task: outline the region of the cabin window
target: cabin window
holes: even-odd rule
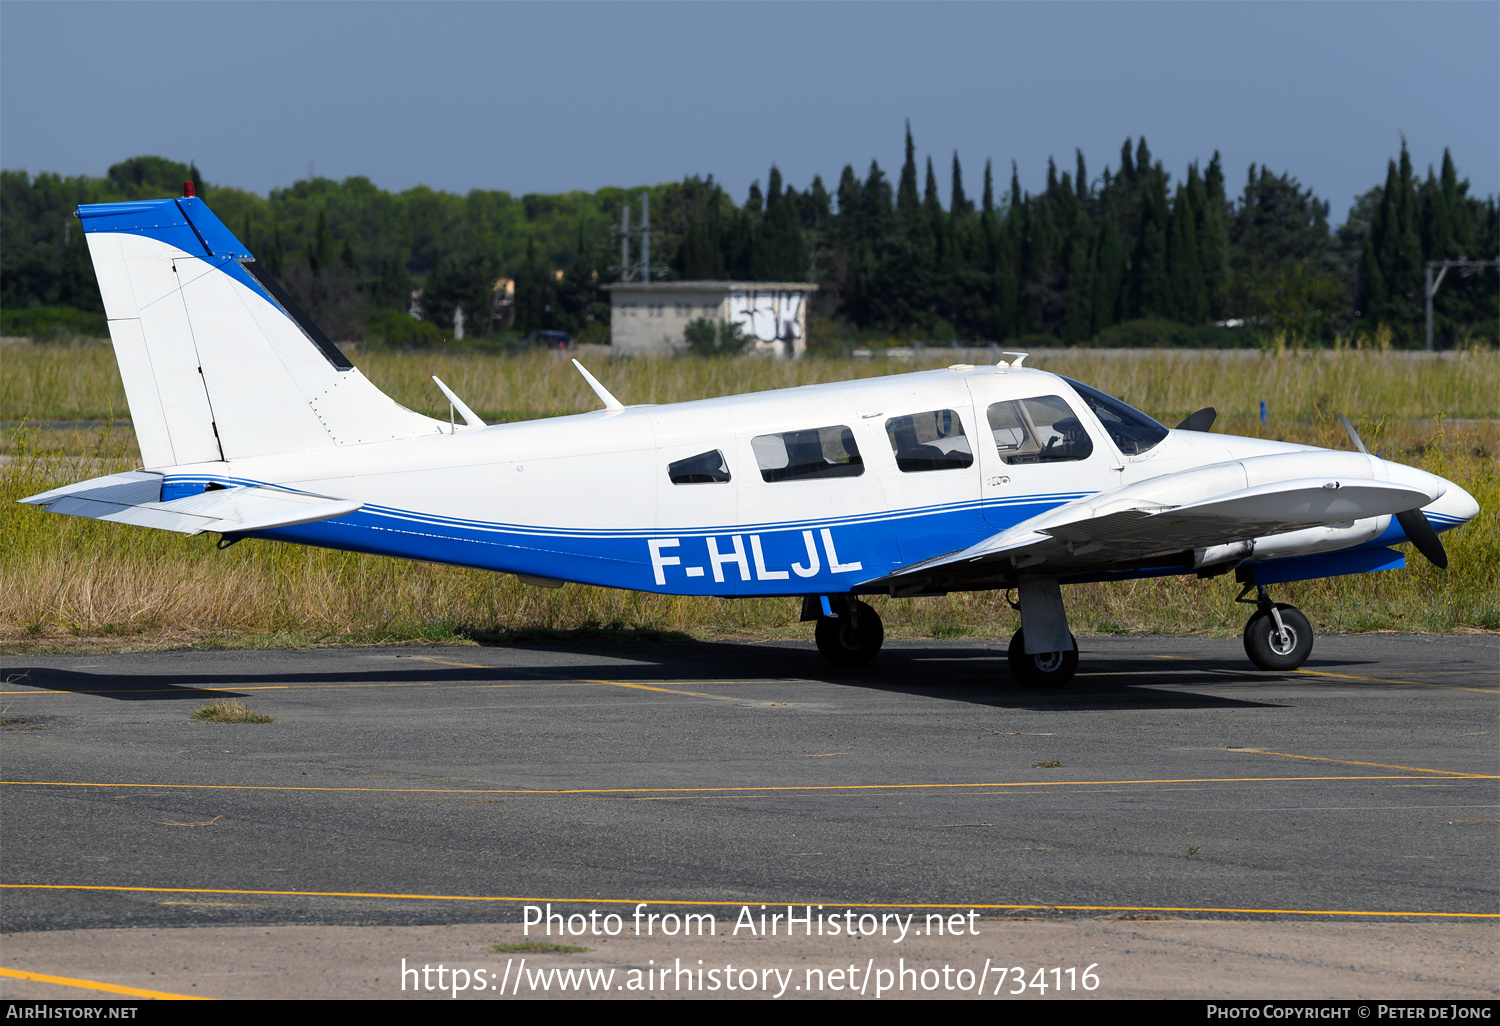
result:
[[[959,416],[952,410],[940,410],[888,419],[885,427],[899,469],[904,472],[914,472],[966,468],[973,464],[973,455]]]
[[[853,477],[863,474],[863,463],[850,428],[842,425],[829,426],[753,437],[751,442],[763,479],[768,482],[825,477]]]
[[[732,479],[722,452],[713,450],[670,463],[668,467],[669,478],[674,485],[727,482]]]
[[[1116,398],[1075,380],[1064,378],[1077,392],[1098,418],[1120,451],[1127,455],[1138,455],[1151,449],[1167,436],[1168,429],[1147,415]]]
[[[1010,465],[1084,460],[1092,454],[1093,446],[1089,435],[1065,400],[1058,396],[1043,396],[1034,398],[996,403],[988,407],[987,416],[999,456]]]

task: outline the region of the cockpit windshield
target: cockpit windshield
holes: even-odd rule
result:
[[[1064,378],[1094,412],[1120,451],[1128,456],[1146,453],[1168,435],[1168,429],[1154,419],[1114,397],[1070,378]]]

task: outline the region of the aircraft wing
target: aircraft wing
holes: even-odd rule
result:
[[[1375,461],[1359,454],[1323,453],[1320,461],[1331,474],[1276,479],[1278,471],[1312,470],[1308,453],[1261,457],[1189,470],[1102,492],[1064,505],[998,533],[973,546],[920,562],[869,584],[888,587],[898,595],[1013,583],[1019,573],[1074,577],[1160,565],[1205,566],[1248,558],[1256,538],[1398,513],[1426,505],[1440,497],[1418,488],[1371,477]]]
[[[360,509],[364,503],[261,485],[219,488],[165,502],[161,500],[163,477],[155,472],[135,471],[101,477],[58,488],[19,500],[24,503],[41,506],[52,512],[173,531],[193,535],[209,531],[225,534],[239,534],[331,519]]]

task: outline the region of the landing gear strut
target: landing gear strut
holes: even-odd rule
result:
[[[1256,605],[1256,611],[1246,623],[1243,636],[1245,651],[1252,663],[1260,669],[1272,671],[1291,671],[1301,666],[1311,653],[1314,635],[1310,623],[1302,612],[1289,604],[1271,602],[1265,586],[1258,586],[1255,600],[1245,599],[1252,586],[1247,584],[1236,601]]]
[[[816,615],[815,640],[819,651],[830,663],[840,666],[862,665],[872,660],[880,650],[884,639],[883,622],[871,605],[850,596],[831,596],[811,599],[805,607],[827,603],[827,609],[837,614],[830,617],[821,611]]]
[[[1078,651],[1076,639],[1069,630],[1058,581],[1054,578],[1023,578],[1018,583],[1019,603],[1006,599],[1021,614],[1022,628],[1013,635],[1007,651],[1007,661],[1012,678],[1026,688],[1052,688],[1064,686],[1074,675],[1078,665]],[[1026,633],[1029,629],[1035,642],[1032,646],[1036,651],[1027,651]]]

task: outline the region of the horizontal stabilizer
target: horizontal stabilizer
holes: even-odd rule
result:
[[[364,503],[261,485],[221,487],[162,503],[162,474],[137,471],[93,479],[24,498],[21,502],[41,506],[51,512],[173,531],[190,535],[203,533],[242,534],[333,519],[360,509]]]

